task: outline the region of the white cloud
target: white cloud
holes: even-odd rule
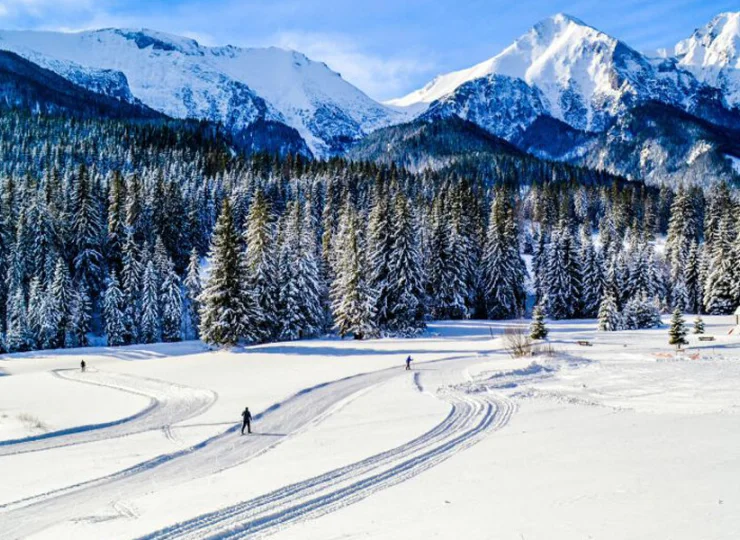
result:
[[[376,99],[383,100],[398,96],[407,91],[410,85],[421,74],[426,74],[433,66],[427,61],[423,61],[417,58],[398,56],[384,57],[362,51],[357,44],[346,36],[303,32],[289,32],[279,34],[268,40],[267,44],[295,50],[303,53],[314,60],[325,62],[332,69],[340,73],[342,77]]]

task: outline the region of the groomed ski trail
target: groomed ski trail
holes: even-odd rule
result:
[[[360,501],[379,491],[386,489],[416,476],[478,442],[489,433],[500,429],[507,424],[515,409],[513,402],[504,396],[493,394],[468,394],[459,386],[442,388],[435,395],[451,404],[451,412],[445,420],[423,435],[405,444],[353,464],[283,488],[251,500],[174,525],[142,537],[147,540],[202,538],[257,538],[267,536],[298,522],[316,518]],[[414,384],[420,387],[418,371],[414,378]]]
[[[322,383],[300,391],[284,401],[275,404],[254,417],[254,426],[256,433],[248,438],[238,435],[240,424],[236,423],[224,432],[190,447],[168,454],[164,454],[108,476],[24,499],[0,505],[0,539],[25,538],[61,522],[93,516],[102,508],[108,508],[116,503],[197,478],[203,478],[244,463],[319,422],[368,389],[405,373],[402,368],[392,368],[379,371],[355,375],[331,382]],[[431,364],[461,360],[468,357],[457,356],[426,363]]]
[[[169,430],[171,425],[196,417],[206,411],[217,399],[216,393],[208,390],[188,387],[160,380],[107,371],[95,370],[80,371],[76,370],[57,370],[53,372],[57,377],[74,382],[99,386],[139,395],[149,398],[149,405],[134,415],[106,423],[84,425],[25,438],[0,441],[0,457],[116,438],[152,430]]]

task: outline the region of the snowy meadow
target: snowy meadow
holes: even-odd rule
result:
[[[502,331],[512,323],[477,321],[435,323],[417,339],[342,340],[322,339],[213,351],[198,342],[3,355],[0,366],[8,376],[0,378],[0,517],[2,538],[260,537],[293,538],[362,537],[393,538],[455,537],[461,528],[472,538],[698,538],[730,538],[740,525],[740,490],[728,472],[737,467],[735,424],[740,400],[740,338],[727,334],[734,324],[730,317],[706,317],[706,342],[690,334],[684,354],[668,344],[668,325],[652,330],[597,332],[595,320],[548,322],[550,350],[544,354],[513,359],[506,349]],[[248,405],[255,415],[253,435],[239,435],[240,411]],[[404,358],[413,357],[412,370],[404,370]],[[78,365],[83,357],[88,367],[83,374]]]

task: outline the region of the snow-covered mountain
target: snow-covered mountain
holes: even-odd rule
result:
[[[206,47],[190,39],[148,30],[105,29],[78,33],[15,31],[0,31],[0,48],[14,52],[88,89],[129,101],[138,100],[155,110],[176,118],[195,118],[218,122],[237,132],[259,120],[281,122],[296,129],[316,155],[329,155],[341,152],[348,143],[379,127],[392,123],[400,114],[374,101],[320,62],[312,61],[301,53],[275,48]]]
[[[689,38],[678,43],[674,50],[681,66],[691,71],[700,80],[721,90],[729,105],[740,109],[740,12],[720,14],[705,26],[696,30]]]
[[[475,123],[491,133],[543,158],[563,160],[604,168],[614,173],[634,178],[648,178],[651,182],[684,181],[699,170],[696,165],[696,152],[716,156],[700,172],[723,178],[730,176],[723,156],[732,137],[717,135],[691,141],[692,134],[714,133],[712,126],[735,134],[740,133],[740,110],[732,110],[727,93],[734,88],[729,84],[719,84],[707,75],[715,72],[708,68],[689,68],[691,63],[703,59],[703,64],[721,64],[723,82],[737,75],[737,13],[720,16],[710,26],[720,29],[697,31],[694,43],[681,45],[687,53],[679,57],[648,57],[620,41],[568,15],[559,14],[540,22],[499,54],[471,68],[439,76],[422,88],[387,104],[429,121],[457,116]],[[635,121],[633,110],[662,111],[650,118],[660,119],[661,130],[652,130],[649,141],[631,129],[652,127]],[[649,159],[650,147],[659,149],[662,157]],[[635,159],[628,155],[629,150],[641,154]],[[700,53],[700,41],[709,52]],[[679,135],[685,124],[687,138]],[[653,109],[652,103],[669,109]],[[731,156],[739,150],[730,145]],[[706,129],[695,127],[707,123]]]
[[[498,135],[510,137],[519,129],[525,129],[539,114],[547,114],[583,131],[603,131],[615,117],[640,104],[655,100],[690,112],[701,111],[706,101],[719,98],[704,91],[705,87],[690,73],[682,69],[672,59],[650,59],[618,40],[568,15],[559,14],[542,21],[496,56],[471,68],[440,76],[424,87],[404,97],[388,102],[392,106],[409,108],[417,112],[429,109],[447,109],[481,125]],[[507,114],[501,114],[502,108],[515,102],[520,112],[514,131]]]

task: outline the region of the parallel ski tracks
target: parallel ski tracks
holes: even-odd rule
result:
[[[446,419],[428,432],[409,442],[356,463],[286,487],[248,501],[171,526],[143,537],[144,539],[197,538],[255,538],[269,535],[297,522],[315,518],[360,501],[379,491],[410,479],[473,445],[490,432],[499,429],[507,424],[514,410],[514,404],[505,397],[490,395],[470,396],[459,390],[445,389],[437,395],[452,405],[451,412]]]

